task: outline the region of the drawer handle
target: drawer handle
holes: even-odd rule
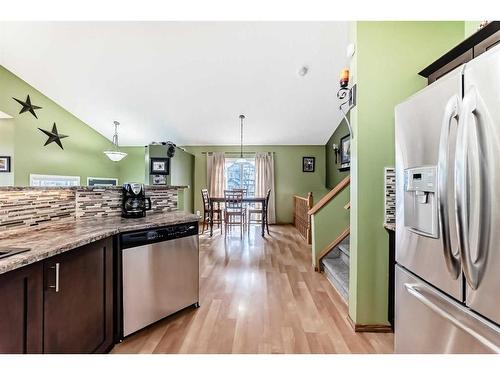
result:
[[[443,318],[449,321],[458,328],[465,332],[496,353],[500,353],[500,348],[494,343],[458,319],[451,313],[440,306],[431,299],[436,298],[440,298],[427,292],[416,284],[405,283],[404,286],[409,294]],[[447,301],[443,300],[440,302],[446,303]],[[429,293],[429,297],[425,295]]]
[[[50,288],[54,288],[55,290],[55,292],[59,292],[60,288],[59,278],[60,268],[60,263],[56,263],[55,266],[51,267],[51,269],[55,269],[55,285],[52,285],[48,287]]]

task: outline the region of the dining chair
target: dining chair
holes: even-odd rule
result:
[[[243,208],[245,211],[245,220],[244,224],[247,225],[246,220],[248,216],[248,212],[249,204],[245,202],[242,203]],[[232,191],[238,192],[242,192],[244,198],[247,197],[247,189],[245,188],[233,188]]]
[[[260,203],[258,207],[253,207],[248,210],[248,226],[250,227],[251,224],[258,224],[262,225],[262,220],[266,220],[264,221],[266,228],[267,232],[269,235],[268,214],[269,199],[270,197],[271,189],[268,189],[266,193],[265,200],[265,211],[263,205],[261,204]],[[259,218],[253,219],[252,220],[252,215],[259,215]]]
[[[205,226],[208,230],[210,223],[210,198],[209,193],[207,189],[201,189],[201,191],[203,202],[203,214],[202,231],[203,234],[205,230]],[[219,229],[222,222],[222,211],[218,205],[216,209],[214,206],[213,214],[212,219],[213,217],[213,223],[218,225]]]
[[[240,238],[242,238],[244,227],[245,229],[246,211],[243,206],[243,194],[241,191],[225,190],[224,193],[224,200],[225,204],[224,213],[224,221],[225,235],[227,238],[228,227],[229,229],[233,226],[240,226]]]

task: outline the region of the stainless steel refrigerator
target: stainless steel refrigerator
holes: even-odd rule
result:
[[[396,132],[396,264],[395,353],[500,353],[500,45],[445,75],[395,108]]]

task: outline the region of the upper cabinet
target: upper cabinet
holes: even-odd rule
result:
[[[468,38],[431,64],[418,73],[428,79],[429,84],[435,81],[457,67],[473,59],[496,45],[500,43],[500,21],[492,21],[486,26],[472,35]]]

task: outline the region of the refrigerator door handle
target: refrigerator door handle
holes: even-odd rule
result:
[[[434,312],[450,322],[458,328],[473,337],[478,341],[496,353],[500,353],[500,347],[486,337],[469,326],[466,322],[467,318],[459,319],[464,314],[457,307],[452,305],[442,298],[429,291],[428,288],[423,287],[415,283],[404,283],[404,287],[408,293]]]
[[[445,262],[448,270],[454,279],[458,278],[461,272],[460,254],[458,252],[454,253],[452,249],[450,235],[449,214],[447,201],[448,191],[448,156],[450,143],[449,138],[453,119],[459,120],[459,99],[458,95],[453,95],[448,101],[446,105],[442,123],[440,138],[437,174],[438,174],[438,192],[437,197],[438,201],[439,219],[444,256]]]
[[[462,111],[459,120],[456,149],[455,170],[455,217],[458,234],[458,241],[461,259],[466,280],[470,287],[474,290],[478,289],[485,267],[485,261],[487,253],[490,227],[490,209],[491,203],[488,184],[486,182],[486,173],[484,169],[487,163],[480,161],[480,157],[486,154],[486,149],[482,151],[480,145],[484,129],[481,129],[481,116],[478,110],[480,98],[475,87],[471,87],[464,95]],[[473,191],[470,176],[468,169],[469,159],[476,162],[479,175],[473,182],[479,185],[477,191]],[[472,259],[470,239],[470,225],[473,225],[477,233],[476,250],[477,254],[476,261]],[[469,210],[469,201],[470,197],[477,198],[479,208],[471,214]],[[470,137],[471,133],[475,134],[477,149],[471,152]],[[470,118],[474,117],[476,124],[475,132],[471,132]]]

